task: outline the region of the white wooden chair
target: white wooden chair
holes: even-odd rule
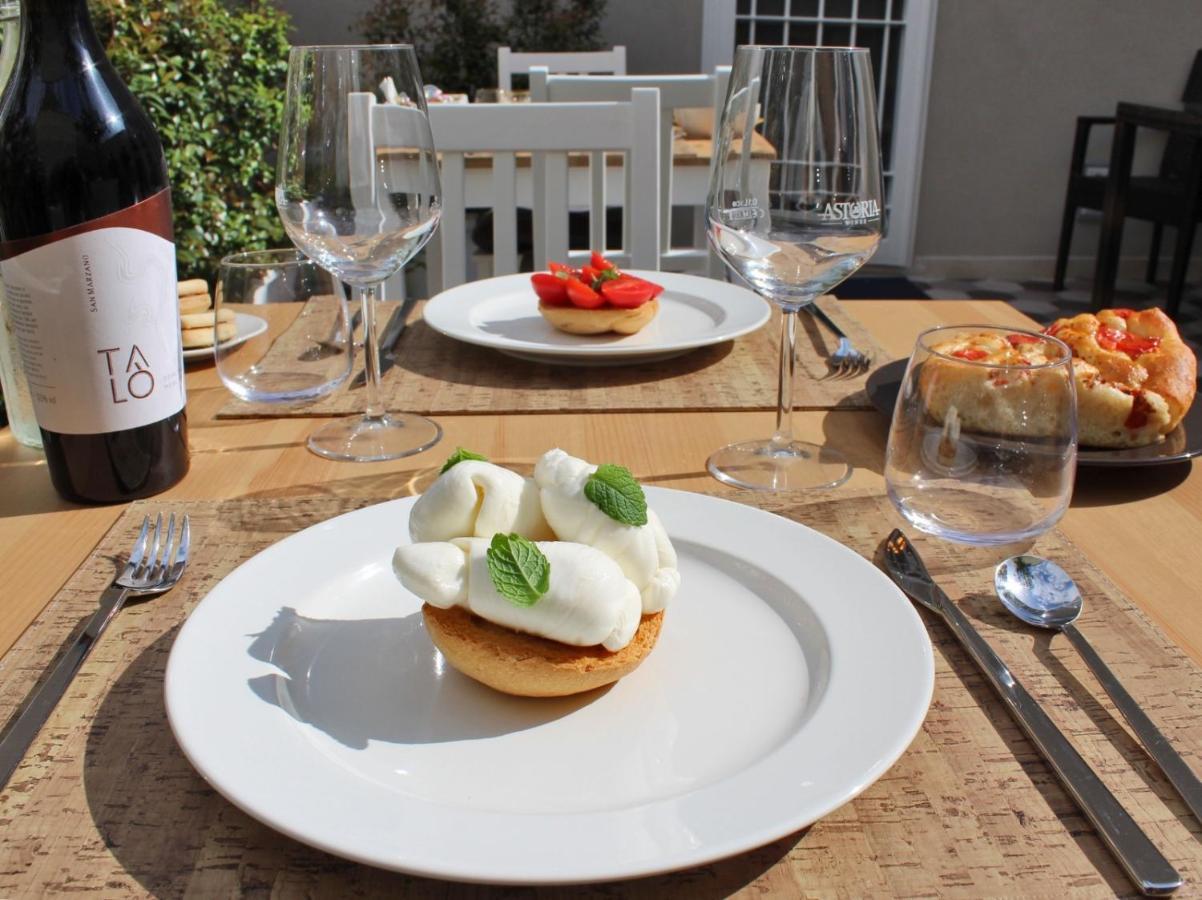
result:
[[[714,275],[722,274],[722,264],[706,245],[704,209],[699,210],[697,220],[701,227],[694,229],[692,246],[673,248],[671,244],[672,175],[673,171],[674,112],[679,109],[712,108],[715,124],[719,119],[725,100],[730,74],[730,66],[718,66],[712,74],[632,76],[555,75],[547,67],[535,66],[530,69],[531,99],[535,102],[612,102],[626,100],[635,88],[654,88],[659,91],[660,103],[659,141],[660,155],[661,264],[664,269],[706,271]]]
[[[561,73],[626,75],[626,57],[624,45],[618,45],[606,51],[556,52],[514,52],[508,47],[498,47],[497,53],[498,89],[512,90],[512,75],[525,74],[534,66],[542,66],[554,73]]]
[[[517,240],[518,182],[528,174],[533,218],[533,260],[536,271],[552,260],[580,263],[588,258],[588,250],[569,251],[569,174],[584,176],[583,167],[569,166],[569,153],[588,153],[587,188],[579,192],[589,211],[589,247],[602,250],[621,267],[659,270],[659,99],[655,89],[632,90],[629,102],[592,104],[526,104],[434,105],[429,112],[435,145],[441,157],[442,217],[439,230],[428,247],[427,260],[431,291],[444,290],[467,280],[466,208],[468,204],[466,153],[491,153],[491,190],[485,191],[493,216],[493,275],[509,274],[519,271]],[[606,152],[624,153],[625,188],[622,249],[605,246]],[[372,109],[376,147],[387,132],[386,123],[401,107],[375,105]],[[519,168],[517,154],[531,152],[530,169]],[[474,168],[469,170],[474,178],[489,170]],[[482,206],[478,195],[469,202],[472,207]]]

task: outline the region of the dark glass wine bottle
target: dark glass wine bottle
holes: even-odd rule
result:
[[[21,50],[0,106],[0,265],[9,317],[21,350],[53,484],[65,499],[87,502],[117,502],[158,493],[180,480],[188,469],[185,400],[169,185],[161,143],[152,123],[112,68],[90,22],[86,0],[22,0]]]

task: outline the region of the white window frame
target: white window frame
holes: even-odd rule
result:
[[[906,0],[901,35],[902,63],[898,71],[893,126],[893,143],[891,160],[888,233],[870,262],[874,265],[908,268],[912,263],[916,236],[919,193],[936,15],[938,0]],[[715,65],[730,65],[735,43],[736,0],[703,0],[701,71],[711,71]],[[826,0],[819,0],[820,16]]]

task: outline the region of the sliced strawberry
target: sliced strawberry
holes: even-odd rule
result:
[[[613,280],[602,283],[600,290],[605,300],[615,307],[622,308],[637,308],[652,299],[653,295],[652,284],[636,278],[627,280]]]
[[[600,275],[600,271],[594,267],[586,265],[581,268],[580,273],[580,279],[586,284],[596,289]]]
[[[569,265],[564,264],[552,261],[553,262],[548,262],[548,268],[551,273],[557,275],[561,273],[568,276],[572,276],[576,274],[574,269]]]
[[[1159,337],[1142,337],[1128,333],[1117,344],[1118,349],[1134,358],[1157,349],[1162,341]]]
[[[594,309],[603,305],[605,297],[577,278],[572,277],[566,280],[566,289],[568,299],[573,306],[586,309]]]
[[[600,252],[593,250],[590,255],[590,263],[592,268],[597,270],[616,269],[613,263],[605,258]]]
[[[568,304],[568,297],[566,283],[566,279],[547,273],[536,273],[531,276],[532,285],[540,301],[547,305],[554,306],[561,306]]]
[[[647,286],[651,289],[653,298],[658,296],[663,293],[664,289],[661,285],[628,273],[622,272],[617,279],[620,281],[633,281]]]

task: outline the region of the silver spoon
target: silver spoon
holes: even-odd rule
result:
[[[1073,624],[1082,611],[1083,603],[1079,590],[1070,576],[1056,564],[1036,556],[1024,555],[1010,558],[999,564],[995,572],[995,590],[1008,610],[1026,624],[1061,631],[1079,652],[1145,747],[1177,790],[1196,818],[1202,821],[1202,783],[1157,727],[1144,712]]]

